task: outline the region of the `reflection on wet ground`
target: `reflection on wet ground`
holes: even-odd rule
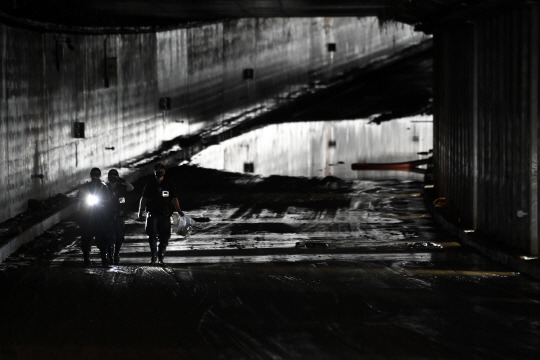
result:
[[[421,182],[400,180],[344,181],[273,176],[266,178],[182,166],[168,172],[181,190],[184,210],[199,221],[189,237],[173,236],[164,266],[148,266],[149,251],[142,223],[129,219],[121,266],[100,267],[94,252],[95,265],[83,267],[75,223],[65,221],[0,265],[0,359],[144,358],[247,359],[468,358],[535,359],[540,345],[540,283],[493,263],[463,247],[434,223],[422,204]],[[139,182],[130,202],[135,205],[141,189]]]
[[[446,235],[423,232],[422,223],[431,223],[430,217],[423,208],[421,194],[417,192],[420,184],[416,182],[405,182],[400,180],[352,182],[334,190],[329,189],[323,180],[304,180],[295,185],[291,184],[287,192],[276,190],[252,189],[245,184],[246,190],[237,196],[238,203],[214,203],[188,211],[193,218],[205,220],[197,223],[188,238],[173,234],[167,253],[168,264],[214,263],[225,262],[260,262],[275,261],[294,262],[301,261],[353,259],[357,257],[370,258],[371,254],[357,254],[361,250],[376,251],[378,257],[392,259],[411,258],[429,258],[431,254],[407,253],[415,244],[425,243],[421,250],[436,250],[440,248],[433,241],[447,243],[451,240]],[[124,253],[124,263],[141,264],[148,262],[148,246],[143,223],[128,218],[125,225],[128,232]],[[77,243],[73,243],[58,253],[52,263],[79,262],[81,254]],[[263,186],[264,179],[258,178],[259,186]],[[246,179],[252,177],[238,175]],[[308,181],[316,181],[308,186]]]
[[[404,179],[422,179],[418,174],[390,171],[353,171],[350,164],[357,162],[368,163],[386,163],[410,161],[424,159],[430,154],[433,142],[433,133],[432,116],[415,116],[376,124],[367,119],[332,121],[317,121],[274,124],[250,132],[205,149],[192,159],[192,163],[203,167],[227,171],[255,173],[263,176],[278,175],[316,177],[334,176],[344,179],[384,179],[398,177]]]

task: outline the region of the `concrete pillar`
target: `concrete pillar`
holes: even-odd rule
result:
[[[472,177],[473,175],[472,204],[472,228],[478,228],[478,203],[479,165],[479,135],[478,112],[478,43],[478,31],[476,23],[471,24],[471,30],[473,38],[472,55],[472,110],[473,132],[473,142],[472,144],[473,158]]]
[[[531,141],[531,154],[530,181],[531,185],[530,218],[530,250],[532,255],[538,255],[539,251],[538,216],[538,165],[539,143],[538,139],[539,135],[538,102],[539,70],[539,46],[540,36],[539,32],[540,28],[539,23],[539,7],[537,2],[530,2],[526,10],[529,15],[531,23],[531,33],[529,45],[530,50],[529,55],[530,68],[529,81],[529,114],[531,133],[530,131]]]

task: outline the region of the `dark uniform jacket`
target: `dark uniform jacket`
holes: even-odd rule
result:
[[[111,198],[111,202],[112,212],[114,217],[123,217],[126,213],[126,203],[127,185],[124,183],[117,183],[113,189],[112,184],[108,184],[107,183]]]
[[[150,215],[159,216],[170,216],[174,210],[171,200],[177,196],[176,190],[173,184],[165,178],[159,185],[155,179],[148,181],[143,191],[143,197],[147,198],[146,209]]]

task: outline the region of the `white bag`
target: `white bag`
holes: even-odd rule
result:
[[[177,229],[179,223],[180,217],[180,215],[176,212],[174,212],[171,216],[171,221],[172,227],[173,229]]]
[[[176,228],[176,232],[178,235],[185,236],[189,235],[190,230],[191,231],[194,220],[190,217],[186,215],[187,216],[179,217],[178,219],[178,223]]]

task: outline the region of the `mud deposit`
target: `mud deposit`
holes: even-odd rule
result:
[[[149,252],[142,224],[128,218],[127,235],[120,266],[99,266],[97,253],[93,252],[94,266],[82,266],[78,231],[72,220],[60,224],[0,265],[0,359],[261,359],[458,358],[534,358],[540,345],[540,284],[488,261],[461,246],[435,225],[423,205],[421,182],[392,180],[378,181],[342,181],[333,177],[318,179],[250,176],[184,166],[172,169],[168,173],[180,190],[182,208],[199,221],[188,239],[173,235],[164,266],[148,266]],[[128,201],[134,212],[142,187],[142,180]]]

